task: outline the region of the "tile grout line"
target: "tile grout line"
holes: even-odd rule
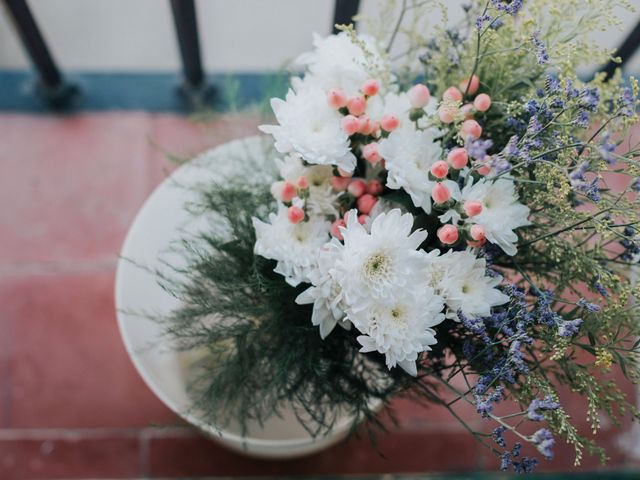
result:
[[[119,258],[115,253],[114,256],[98,260],[60,261],[51,261],[19,262],[4,264],[0,264],[0,280],[4,277],[12,277],[25,275],[48,275],[70,273],[86,273],[107,271],[112,270],[116,267]]]

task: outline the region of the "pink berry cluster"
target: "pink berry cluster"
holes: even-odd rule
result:
[[[305,219],[306,215],[303,209],[298,206],[291,204],[295,197],[306,198],[309,193],[309,182],[307,178],[303,176],[300,176],[295,183],[289,182],[290,181],[278,182],[272,187],[272,195],[286,205],[288,205],[288,210],[287,212],[289,221],[295,224],[299,223]]]

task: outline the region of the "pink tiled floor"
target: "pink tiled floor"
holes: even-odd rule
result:
[[[132,217],[150,192],[171,169],[157,145],[182,158],[233,138],[254,133],[257,120],[249,116],[224,116],[202,126],[177,116],[140,113],[103,113],[64,117],[0,114],[0,479],[57,478],[109,478],[283,474],[310,474],[457,471],[496,467],[496,463],[444,412],[397,401],[400,424],[380,439],[381,456],[370,447],[366,439],[357,439],[309,458],[286,462],[253,461],[229,452],[208,441],[183,424],[156,399],[139,378],[125,352],[116,327],[113,299],[113,279],[118,251]],[[633,461],[627,449],[635,438],[627,426],[620,430],[607,426],[603,436],[616,468]],[[545,467],[552,469],[569,468],[573,460],[568,449],[559,448],[557,460]],[[587,459],[587,466],[595,466],[594,459]]]

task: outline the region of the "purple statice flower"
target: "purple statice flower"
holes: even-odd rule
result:
[[[549,55],[545,44],[540,38],[540,32],[541,31],[537,30],[532,33],[531,40],[536,48],[537,64],[542,65],[549,61]]]
[[[485,396],[481,395],[475,395],[475,403],[477,412],[484,418],[487,418],[492,411],[495,403],[499,403],[504,397],[504,387],[500,386],[496,386],[491,393]]]
[[[577,115],[574,121],[574,124],[578,126],[583,128],[587,128],[589,124],[589,118],[590,120],[589,113],[585,110],[580,110]]]
[[[606,132],[603,136],[602,141],[598,147],[598,151],[605,162],[610,165],[615,165],[616,161],[613,155],[616,148],[616,144],[612,142],[609,142],[610,137],[610,133]]]
[[[490,15],[486,14],[480,16],[476,18],[475,26],[477,30],[482,30],[482,27],[483,29],[485,23],[489,22],[493,19]]]
[[[575,336],[579,331],[580,327],[584,321],[580,318],[576,318],[578,319],[561,321],[558,326],[558,335],[561,337],[566,338]]]
[[[593,283],[593,287],[603,296],[608,298],[609,294],[603,285],[598,281],[594,281]]]
[[[560,90],[560,83],[558,79],[557,78],[550,75],[547,75],[545,79],[545,88],[549,93],[554,94],[558,93]]]
[[[493,146],[493,141],[489,139],[486,140],[469,138],[466,142],[465,147],[469,155],[473,158],[477,160],[484,160],[487,155],[487,150]]]
[[[538,450],[545,458],[549,460],[553,458],[553,452],[552,450],[555,445],[555,440],[551,432],[547,428],[542,428],[535,432],[532,437],[532,440]]]
[[[535,421],[544,421],[544,416],[541,412],[557,410],[560,406],[560,404],[554,401],[554,400],[549,394],[542,399],[533,399],[529,405],[527,409],[527,415],[530,420]]]
[[[491,0],[492,5],[498,10],[505,12],[514,16],[519,12],[523,5],[523,0]]]
[[[637,177],[631,182],[630,187],[630,188],[636,192],[640,192],[640,177]]]
[[[514,471],[519,474],[525,474],[532,473],[535,468],[539,463],[536,458],[523,457],[520,462],[513,462]]]
[[[509,129],[510,128],[519,133],[521,133],[525,130],[526,126],[526,123],[519,119],[512,117],[508,117],[506,120],[506,125]]]
[[[581,93],[581,105],[585,108],[592,111],[596,109],[600,101],[600,93],[598,89],[594,87],[590,88],[586,87]]]
[[[620,114],[628,117],[632,117],[635,113],[636,109],[636,99],[634,98],[633,91],[627,87],[623,89],[621,96],[618,99],[618,110]]]
[[[586,310],[590,313],[594,313],[600,311],[601,307],[600,306],[596,304],[590,303],[583,298],[580,298],[576,304],[580,307]]]
[[[497,426],[492,432],[491,436],[492,438],[495,442],[497,444],[502,448],[506,448],[506,442],[503,435],[506,430],[506,427],[502,426]]]
[[[457,313],[458,317],[467,330],[480,337],[482,341],[488,344],[492,342],[491,341],[487,334],[486,326],[482,318],[478,317],[467,317],[460,309]]]
[[[574,87],[573,81],[571,79],[567,79],[566,82],[565,92],[567,99],[571,100],[578,97],[580,93],[578,89]]]
[[[540,107],[538,103],[535,99],[531,99],[526,102],[523,106],[524,111],[530,115],[533,115],[538,112],[538,110]]]
[[[535,135],[537,134],[541,131],[543,127],[541,123],[536,115],[534,115],[530,117],[529,123],[527,129],[527,133],[531,135]]]

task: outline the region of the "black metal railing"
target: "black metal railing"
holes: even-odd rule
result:
[[[78,91],[76,87],[68,83],[59,69],[30,9],[26,0],[2,0],[19,36],[38,74],[37,91],[51,107],[63,107],[68,105]],[[197,22],[197,14],[194,0],[169,0],[172,12],[183,68],[183,80],[180,90],[190,106],[200,105],[208,100],[213,92],[212,87],[208,85],[203,67]],[[621,67],[633,56],[640,46],[640,23],[639,22],[616,51],[622,61],[618,63],[612,61],[602,68],[609,78],[617,68]],[[334,9],[333,32],[337,32],[336,25],[351,23],[359,8],[360,0],[336,0]]]

